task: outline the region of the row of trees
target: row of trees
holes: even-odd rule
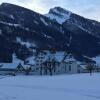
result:
[[[49,58],[47,61],[45,61],[42,65],[41,63],[40,72],[41,76],[43,71],[44,71],[44,74],[47,75],[48,73],[49,72],[52,77],[54,71],[55,73],[56,70],[56,63],[57,63],[55,59],[50,60]]]
[[[86,68],[89,72],[91,76],[93,72],[94,71],[99,72],[100,71],[100,67],[97,65],[90,63],[88,63]]]

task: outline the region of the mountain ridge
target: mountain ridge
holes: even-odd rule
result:
[[[15,53],[19,59],[25,60],[28,57],[33,56],[33,48],[44,49],[49,49],[54,48],[58,51],[69,51],[74,54],[83,56],[84,55],[89,57],[93,57],[99,55],[100,53],[100,33],[99,26],[100,28],[100,23],[95,21],[84,18],[64,9],[59,7],[52,8],[49,12],[50,13],[52,13],[52,16],[55,12],[54,8],[55,9],[58,9],[60,13],[56,12],[56,18],[59,15],[63,17],[63,14],[66,20],[62,20],[65,22],[61,23],[57,22],[55,17],[55,19],[52,19],[47,16],[48,15],[43,15],[23,7],[18,6],[13,4],[4,3],[0,5],[0,49],[1,47],[0,54],[0,62],[10,62],[12,58],[12,54]],[[66,18],[65,14],[68,14],[67,18]],[[78,58],[80,57],[75,57]]]

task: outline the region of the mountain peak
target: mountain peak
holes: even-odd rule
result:
[[[0,6],[4,7],[9,6],[17,6],[17,5],[9,3],[3,2]]]
[[[9,5],[10,3],[3,2],[1,5],[3,6],[4,5]]]
[[[57,12],[67,14],[71,13],[71,12],[63,8],[59,7],[55,7],[51,9],[50,9],[49,13],[51,13],[57,11],[56,14]]]
[[[18,5],[10,3],[3,2],[0,6],[0,10],[3,9],[7,9],[5,10],[10,9],[12,11],[14,9],[20,9],[25,10],[23,9],[28,10],[30,10],[24,7],[22,7]]]
[[[70,19],[71,12],[60,7],[55,7],[51,9],[50,9],[49,13],[45,15],[51,19],[55,20],[60,24],[64,23],[66,20]]]

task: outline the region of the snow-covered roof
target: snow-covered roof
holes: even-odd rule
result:
[[[54,59],[58,62],[62,62],[64,56],[64,52],[62,51],[58,51],[55,53],[53,54],[49,52],[51,51],[46,51],[45,50],[46,54],[43,61],[45,62],[46,61],[49,59],[50,60]]]
[[[18,63],[23,63],[23,61],[17,58],[15,54],[13,54],[13,59],[12,63],[1,63],[0,65],[2,65],[1,69],[2,68],[5,68],[14,69],[20,64]]]
[[[29,62],[26,64],[23,63],[25,62],[17,58],[15,54],[13,54],[13,59],[12,63],[1,63],[0,66],[1,64],[1,68],[12,69],[16,69],[19,64],[21,64],[24,68],[31,67],[28,65],[34,65],[35,63],[35,59],[34,61],[35,57],[34,56],[27,58],[26,62],[27,61]]]
[[[14,69],[18,66],[18,64],[12,63],[1,63],[2,67],[1,68]]]
[[[72,54],[67,54],[65,59],[64,62],[75,62],[76,60]]]
[[[80,64],[80,66],[82,69],[86,69],[87,65],[85,64]]]
[[[26,59],[27,62],[28,60],[27,64],[31,65],[35,65],[36,61],[35,63],[35,56],[32,56]]]
[[[61,52],[56,52],[55,57],[55,58],[58,62],[62,62],[62,61],[64,57],[64,52],[63,51]]]
[[[97,62],[95,63],[98,65],[100,65],[100,56],[97,56],[93,58],[92,59]]]

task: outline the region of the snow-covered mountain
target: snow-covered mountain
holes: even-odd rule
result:
[[[34,48],[43,49],[49,49],[54,48],[59,51],[60,50],[69,51],[75,55],[77,59],[81,58],[84,55],[90,57],[94,57],[100,54],[100,23],[95,21],[84,18],[71,12],[59,7],[52,8],[47,15],[42,15],[40,14],[25,8],[15,5],[7,3],[4,3],[0,5],[0,62],[11,62],[12,60],[12,54],[16,54],[18,58],[24,60],[33,55]]]
[[[81,52],[83,55],[86,50],[86,53],[85,54],[89,56],[94,56],[99,54],[94,54],[95,51],[96,53],[99,52],[99,49],[98,49],[100,45],[98,45],[100,40],[100,23],[96,21],[84,18],[84,17],[78,15],[73,13],[70,11],[64,9],[60,7],[57,7],[50,9],[49,13],[45,15],[47,17],[63,26],[63,28],[67,30],[67,31],[71,31],[70,32],[68,47],[70,42],[70,48],[74,53],[75,49],[78,49],[76,50],[79,54]],[[87,50],[87,48],[89,49],[91,50]],[[92,46],[96,45],[95,46],[95,47]],[[94,43],[95,40],[95,45]],[[74,47],[74,51],[73,50]]]
[[[71,12],[59,7],[55,7],[55,8],[50,9],[49,14],[44,15],[50,18],[50,19],[55,20],[60,24],[62,24],[66,21],[69,20],[72,13]]]
[[[65,27],[70,29],[71,31],[79,29],[89,33],[90,34],[94,35],[95,36],[100,38],[100,32],[99,27],[100,29],[100,23],[96,21],[88,19],[85,18],[73,13],[70,11],[64,9],[60,7],[56,7],[51,9],[50,9],[49,13],[44,16],[46,16],[51,19],[56,21],[60,24],[64,25]]]

